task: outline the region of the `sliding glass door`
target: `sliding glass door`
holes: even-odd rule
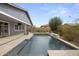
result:
[[[8,31],[8,23],[2,22],[0,20],[0,37],[3,37],[8,36],[9,32]]]

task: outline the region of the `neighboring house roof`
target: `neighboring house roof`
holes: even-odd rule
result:
[[[31,23],[32,26],[33,24],[30,17],[29,13],[23,8],[19,6],[14,3],[7,3],[10,5],[23,11],[24,11],[29,19],[29,20]]]

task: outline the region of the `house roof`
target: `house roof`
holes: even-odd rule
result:
[[[28,17],[30,22],[31,22],[31,25],[33,25],[33,24],[30,17],[29,13],[22,7],[19,6],[14,3],[7,3],[12,6],[25,12],[27,16]]]

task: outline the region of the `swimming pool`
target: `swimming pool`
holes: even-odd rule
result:
[[[47,51],[50,50],[74,50],[76,49],[62,42],[57,39],[50,37],[52,36],[46,35],[34,35],[31,40],[31,41],[28,42],[28,44],[26,44],[22,50],[17,54],[20,56],[47,56],[48,55]]]

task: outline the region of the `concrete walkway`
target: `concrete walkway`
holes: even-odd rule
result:
[[[16,38],[16,39],[9,42],[8,42],[7,38],[6,41],[9,43],[6,43],[0,46],[0,55],[4,55],[10,51],[22,42],[26,39],[27,40],[31,39],[33,35],[32,33],[29,33],[29,35],[23,35],[20,37]],[[4,41],[5,41],[5,40],[4,39]],[[4,42],[3,41],[3,43],[4,43]],[[2,44],[2,43],[1,42],[1,44]]]
[[[48,50],[49,57],[50,56],[79,56],[79,50]]]

